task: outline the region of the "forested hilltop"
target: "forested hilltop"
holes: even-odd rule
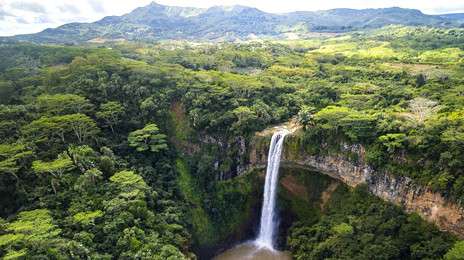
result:
[[[267,13],[255,8],[237,5],[231,6],[214,6],[210,8],[202,8],[167,6],[153,2],[147,6],[138,8],[127,14],[120,16],[109,16],[92,23],[70,23],[54,28],[50,28],[36,34],[18,35],[10,38],[17,40],[38,43],[76,45],[109,42],[139,41],[150,42],[161,40],[182,40],[202,42],[230,42],[248,40],[284,40],[307,39],[321,33],[344,33],[361,29],[378,28],[391,25],[420,26],[447,28],[453,26],[462,28],[464,21],[461,14],[427,15],[418,10],[395,7],[374,9],[350,9],[344,8],[325,10],[312,12],[304,11],[280,14]]]
[[[29,259],[33,257],[55,259],[195,259],[211,246],[239,235],[250,220],[254,207],[259,207],[263,184],[258,172],[250,172],[228,180],[219,180],[218,174],[233,167],[232,155],[240,148],[222,149],[218,144],[199,141],[212,136],[231,143],[240,138],[248,142],[258,130],[293,119],[301,125],[302,143],[310,154],[327,153],[337,149],[341,143],[363,145],[366,149],[366,161],[377,170],[388,172],[394,176],[408,176],[416,183],[426,185],[453,201],[463,200],[464,193],[464,29],[403,26],[389,26],[378,29],[355,31],[339,37],[289,42],[258,42],[191,45],[187,42],[125,43],[92,47],[75,47],[3,42],[0,47],[0,231],[0,256],[4,259]],[[334,195],[319,208],[307,201],[295,202],[290,194],[283,196],[294,209],[294,222],[284,243],[296,259],[463,259],[463,245],[459,238],[439,230],[414,214],[408,216],[397,207],[368,195],[365,186],[353,189],[340,185],[334,188]],[[330,181],[318,176],[320,181],[314,190],[329,186]],[[304,180],[307,173],[292,173]],[[224,158],[219,166],[215,163],[219,157]]]

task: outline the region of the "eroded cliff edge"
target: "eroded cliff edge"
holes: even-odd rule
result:
[[[358,144],[351,145],[341,144],[338,151],[313,155],[309,154],[301,144],[299,135],[288,135],[286,139],[282,156],[281,165],[289,167],[300,167],[316,170],[338,179],[353,187],[362,184],[368,185],[370,192],[384,200],[401,207],[408,213],[416,212],[426,220],[435,224],[440,230],[452,232],[460,237],[464,237],[464,208],[460,206],[460,201],[456,201],[432,190],[425,186],[414,184],[411,178],[405,177],[395,177],[391,174],[384,172],[377,172],[364,160],[366,152],[364,147]],[[253,169],[266,167],[268,147],[270,135],[256,135],[249,144],[249,162],[248,169]]]

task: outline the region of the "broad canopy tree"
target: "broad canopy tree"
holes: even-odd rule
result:
[[[160,134],[158,128],[156,124],[147,124],[144,128],[134,131],[129,134],[128,139],[130,146],[135,147],[137,151],[144,151],[149,150],[153,152],[157,152],[161,150],[167,149],[166,139],[165,141],[166,135],[164,134]]]
[[[46,209],[37,209],[30,211],[23,211],[18,214],[18,219],[15,221],[9,224],[5,234],[0,236],[0,246],[4,246],[7,245],[7,253],[4,259],[10,259],[27,258],[42,253],[55,246],[55,238],[62,232],[55,224],[50,211]]]
[[[37,142],[43,142],[48,146],[52,146],[54,137],[59,137],[63,143],[66,143],[66,137],[69,133],[73,133],[80,142],[84,142],[88,137],[96,134],[100,131],[93,119],[84,114],[68,114],[70,115],[56,116],[44,116],[37,120],[35,120],[29,124],[23,127],[23,134],[31,134],[33,138]]]
[[[100,111],[95,114],[97,118],[100,118],[104,120],[111,129],[112,132],[114,132],[114,125],[118,124],[120,122],[120,118],[119,118],[124,112],[124,108],[121,104],[117,102],[112,101],[100,105]]]
[[[72,94],[57,94],[53,95],[42,95],[37,98],[38,103],[39,107],[43,109],[46,113],[50,113],[53,115],[60,115],[72,113],[84,113],[90,111],[92,106],[89,100],[85,98],[78,95]]]
[[[24,144],[18,141],[17,143],[11,144],[0,144],[0,172],[11,174],[17,181],[19,179],[16,173],[18,172],[21,167],[21,159],[29,157],[32,155],[32,151],[27,148]]]

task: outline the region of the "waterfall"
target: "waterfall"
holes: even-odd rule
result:
[[[274,232],[276,228],[276,222],[274,209],[275,207],[275,196],[281,155],[283,147],[284,137],[289,133],[286,129],[272,135],[268,157],[263,198],[263,204],[261,216],[261,221],[259,234],[255,242],[260,245],[273,250],[274,248]]]

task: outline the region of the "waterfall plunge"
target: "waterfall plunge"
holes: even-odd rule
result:
[[[286,129],[272,135],[268,157],[268,162],[266,172],[262,211],[261,216],[261,221],[259,235],[255,241],[258,245],[274,250],[274,232],[276,228],[275,209],[275,196],[281,155],[285,136],[289,133]]]

